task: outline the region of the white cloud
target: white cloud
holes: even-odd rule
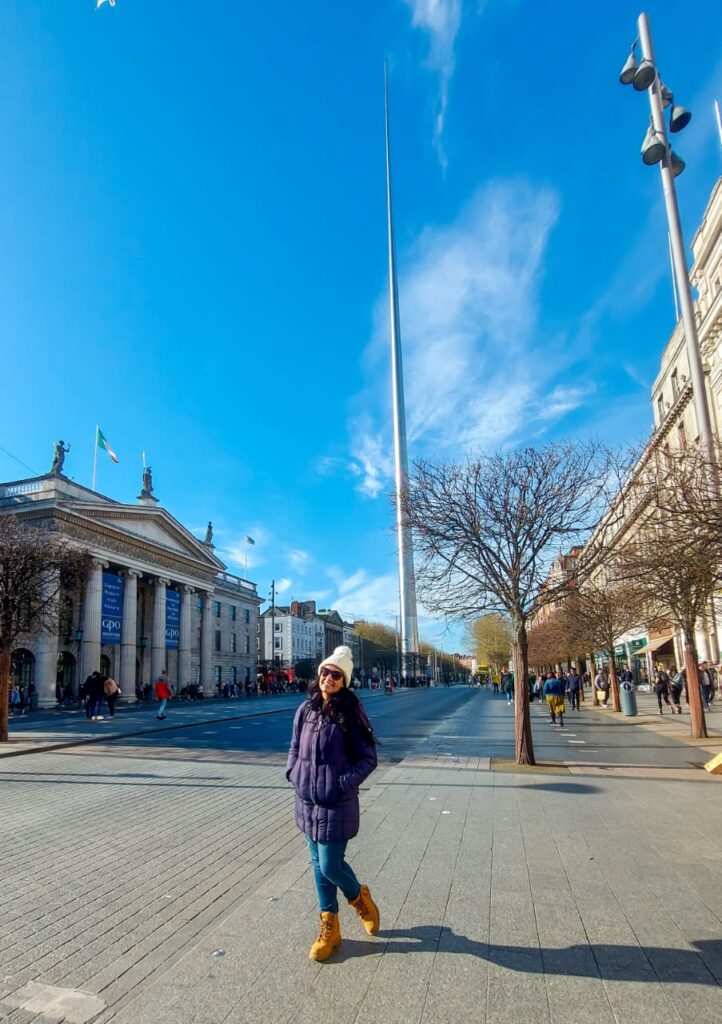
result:
[[[336,608],[345,619],[369,619],[375,621],[393,622],[394,611],[398,606],[398,577],[395,572],[373,577],[367,570],[360,569],[349,575],[344,575],[342,571],[335,567],[327,571],[336,586],[336,595],[329,606]]]
[[[289,591],[293,585],[293,581],[289,578],[284,577],[276,581],[275,586],[276,595],[280,595]]]
[[[523,180],[492,184],[480,190],[450,225],[426,229],[405,261],[399,281],[408,442],[412,457],[427,454],[436,457],[457,457],[462,451],[495,447],[548,425],[584,401],[586,387],[564,388],[550,375],[564,371],[564,361],[570,359],[556,339],[546,344],[537,336],[538,294],[547,242],[560,210],[558,196],[551,188],[536,188]],[[364,411],[350,422],[353,474],[359,477],[358,490],[374,498],[389,485],[393,472],[390,430],[371,429],[373,424],[390,423],[389,403],[378,408],[379,379],[388,380],[388,328],[385,316],[377,315],[375,333],[364,363],[369,382],[358,402]]]
[[[311,555],[306,551],[299,548],[292,548],[287,550],[286,555],[287,559],[295,570],[300,573],[304,573],[308,568],[311,562]]]
[[[442,166],[446,167],[446,161],[441,142],[448,102],[449,86],[455,67],[455,43],[461,26],[462,8],[462,0],[403,0],[411,9],[413,26],[428,33],[430,42],[429,53],[427,61],[428,67],[439,75],[439,92],[434,124],[434,141]]]
[[[264,551],[268,549],[272,536],[269,530],[260,524],[253,524],[242,535],[222,528],[216,529],[214,537],[218,556],[232,568],[246,572],[246,558],[249,571],[263,564],[266,560]],[[245,538],[248,534],[255,541],[255,545],[245,545]]]

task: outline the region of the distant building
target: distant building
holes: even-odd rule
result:
[[[352,649],[355,664],[360,664],[360,642],[353,625],[345,622],[337,611],[328,609],[317,611],[315,601],[292,601],[290,605],[277,605],[274,609],[268,608],[259,616],[256,647],[259,659],[270,664],[273,659],[278,668],[293,667],[298,661],[308,659],[320,661],[329,656],[338,645],[346,643]]]

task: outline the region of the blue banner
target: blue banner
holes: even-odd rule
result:
[[[168,589],[166,592],[166,638],[165,643],[166,649],[179,649],[180,624],[180,595],[178,591]]]
[[[102,587],[101,638],[101,644],[119,644],[121,640],[123,609],[124,578],[111,573],[103,572]]]

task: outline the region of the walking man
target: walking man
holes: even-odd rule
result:
[[[580,710],[581,679],[577,671],[575,666],[572,666],[567,676],[566,684],[567,692],[569,693],[571,705],[573,709]]]

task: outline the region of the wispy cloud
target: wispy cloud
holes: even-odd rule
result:
[[[242,534],[222,528],[216,529],[214,536],[218,556],[232,569],[246,571],[246,557],[249,570],[264,564],[266,557],[266,553],[272,541],[272,536],[269,530],[261,524],[253,524]],[[253,537],[255,545],[245,545],[245,535]]]
[[[455,44],[461,26],[462,14],[462,0],[403,0],[411,10],[413,26],[429,34],[429,52],[427,62],[428,67],[439,75],[439,90],[434,122],[434,141],[442,167],[446,168],[446,159],[441,142],[448,103],[449,87],[455,65]]]
[[[299,548],[292,548],[286,550],[286,558],[293,568],[299,573],[303,573],[307,570],[311,563],[311,556],[309,552]]]
[[[347,576],[341,569],[332,567],[328,569],[328,574],[335,584],[335,595],[330,606],[338,610],[343,617],[348,619],[367,618],[376,621],[393,621],[394,611],[398,604],[398,576],[394,573],[374,576],[364,569],[357,570]]]
[[[294,583],[290,578],[284,577],[276,581],[275,586],[275,590],[277,595],[283,594],[289,591]]]
[[[569,358],[556,338],[546,341],[538,336],[538,293],[549,236],[559,213],[557,192],[519,181],[492,184],[480,190],[450,225],[427,228],[402,263],[400,294],[408,440],[413,455],[458,456],[460,452],[498,446],[540,426],[545,429],[585,400],[587,386],[563,387],[558,383]],[[388,337],[385,315],[381,315],[365,361],[369,384],[358,400],[363,411],[351,421],[351,473],[358,478],[357,489],[373,498],[387,487],[393,468],[389,430],[371,426],[389,422],[388,404],[379,408],[377,379],[387,377]]]

